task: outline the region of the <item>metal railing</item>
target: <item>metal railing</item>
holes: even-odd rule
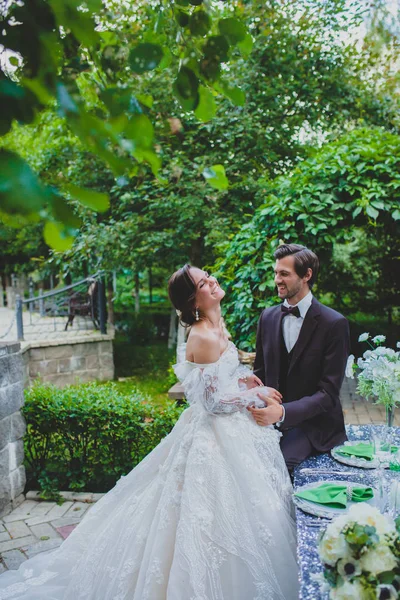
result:
[[[103,334],[107,334],[107,317],[104,278],[104,272],[100,271],[93,275],[61,289],[45,293],[40,290],[38,296],[34,296],[32,287],[29,298],[23,299],[20,295],[16,295],[16,312],[15,316],[17,329],[17,337],[19,341],[24,341],[24,327],[37,328],[41,327],[43,332],[49,325],[49,320],[45,318],[50,316],[53,320],[53,331],[57,331],[57,327],[61,325],[65,331],[72,325],[75,317],[80,330],[81,317],[90,317],[95,327]],[[29,310],[29,322],[24,324],[23,308],[25,304]],[[93,283],[97,285],[92,290],[92,294],[88,293]],[[86,302],[79,304],[81,298],[86,297]],[[67,323],[62,320],[68,318]]]

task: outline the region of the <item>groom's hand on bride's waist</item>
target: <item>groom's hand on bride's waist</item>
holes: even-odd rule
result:
[[[269,391],[266,393],[257,393],[258,397],[265,402],[265,408],[259,408],[249,407],[248,410],[250,411],[258,425],[265,426],[271,425],[281,421],[284,415],[284,409],[281,404],[282,402],[282,396],[278,391],[273,388],[265,388]]]

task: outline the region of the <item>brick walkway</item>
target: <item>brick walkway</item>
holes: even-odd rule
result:
[[[100,498],[102,494],[63,492],[65,502],[60,506],[53,502],[39,501],[37,492],[29,492],[24,502],[8,515],[0,519],[0,573],[7,569],[17,569],[21,563],[38,553],[51,550],[59,546],[90,509],[94,502]],[[355,381],[346,379],[343,386],[341,395],[346,424],[377,424],[385,422],[385,413],[383,407],[364,400],[355,394]],[[395,417],[395,424],[400,426],[400,411]]]
[[[62,543],[93,505],[104,494],[62,492],[65,502],[61,505],[51,502],[38,500],[38,492],[28,492],[25,500],[9,514],[0,519],[0,573],[7,569],[17,569],[21,563],[39,553],[51,550],[57,547]]]
[[[354,380],[346,378],[341,391],[341,397],[343,410],[346,424],[381,424],[385,422],[385,409],[383,405],[375,404],[371,401],[366,401],[355,393],[356,384]],[[400,427],[400,410],[396,410],[395,415],[394,424]]]

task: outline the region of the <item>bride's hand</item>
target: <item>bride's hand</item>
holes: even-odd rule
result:
[[[282,395],[277,389],[270,387],[264,386],[259,389],[258,397],[264,401],[266,406],[271,404],[273,402],[278,404],[282,404]]]
[[[263,386],[263,384],[261,380],[253,373],[245,377],[241,378],[239,381],[243,382],[246,385],[247,389],[252,389],[258,387]]]

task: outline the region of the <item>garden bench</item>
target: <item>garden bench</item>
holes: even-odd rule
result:
[[[90,316],[96,329],[99,329],[98,301],[98,282],[94,279],[89,286],[87,292],[76,292],[70,295],[68,299],[68,319],[65,328],[66,332],[68,325],[72,325],[75,316]]]

